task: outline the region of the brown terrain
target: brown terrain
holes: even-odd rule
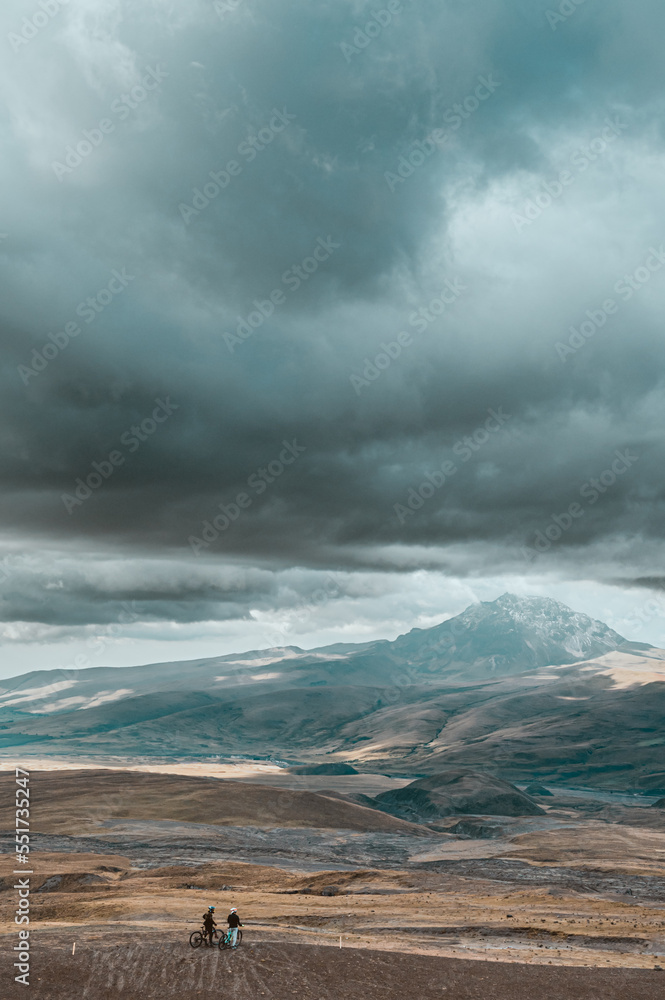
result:
[[[286,940],[256,941],[231,954],[214,949],[191,952],[169,936],[150,931],[132,935],[98,930],[79,933],[76,954],[71,955],[71,934],[40,934],[29,990],[41,1000],[157,1000],[174,996],[182,1000],[218,1000],[219,996],[243,1000],[255,1000],[259,997],[288,1000],[384,1000],[390,998],[481,1000],[532,1000],[533,996],[556,1000],[654,1000],[662,994],[662,975],[655,971],[560,967],[481,962],[361,949],[351,951],[318,945],[300,945]],[[25,988],[12,982],[3,995],[9,1000],[25,996]]]
[[[32,772],[30,783],[37,804],[31,816],[31,827],[34,832],[67,834],[77,836],[95,831],[103,821],[112,819],[181,821],[210,824],[215,826],[304,827],[395,832],[407,832],[417,836],[424,832],[415,825],[354,803],[305,791],[256,786],[237,781],[220,781],[214,778],[128,771],[92,770]],[[0,775],[0,815],[6,815],[16,788],[13,773]]]
[[[657,998],[665,985],[665,865],[665,809],[560,793],[538,799],[538,816],[452,815],[432,825],[407,822],[344,798],[355,780],[355,794],[386,786],[376,775],[343,776],[346,793],[327,789],[334,777],[307,778],[319,791],[288,788],[295,776],[283,773],[284,787],[169,773],[104,770],[44,771],[31,773],[31,987],[39,996],[58,998],[204,997],[226,993],[235,997],[481,997],[592,997]],[[228,906],[237,905],[245,925],[245,941],[236,953],[189,948],[188,940],[208,904],[214,904],[223,923]],[[16,939],[13,853],[0,858],[0,925],[7,957]],[[0,816],[10,816],[15,789],[13,772],[0,775]],[[14,835],[4,821],[3,850],[10,851]],[[11,983],[10,959],[2,980]],[[13,983],[6,996],[20,995]]]

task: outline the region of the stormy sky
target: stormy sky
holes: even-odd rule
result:
[[[174,660],[271,645],[359,641],[429,625],[504,591],[552,596],[604,620],[624,634],[665,646],[663,486],[665,242],[663,4],[659,1],[458,0],[132,0],[5,0],[0,17],[2,104],[0,123],[0,334],[2,345],[0,628],[3,676],[39,668]]]

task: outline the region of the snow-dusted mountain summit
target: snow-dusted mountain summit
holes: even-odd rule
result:
[[[564,664],[598,657],[623,645],[627,640],[606,625],[549,598],[521,597],[506,593],[493,602],[482,602],[471,606],[458,616],[432,628],[424,630],[414,629],[391,644],[396,653],[416,665],[426,666],[434,673],[453,668],[496,676],[515,673],[542,666]]]

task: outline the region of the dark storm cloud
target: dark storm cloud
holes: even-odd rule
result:
[[[624,586],[629,586],[638,588],[642,588],[650,590],[665,590],[665,578],[661,577],[645,577],[629,580],[622,579],[617,582]]]
[[[251,605],[266,603],[274,594],[275,586],[269,574],[238,568],[221,571],[181,564],[156,563],[138,570],[127,561],[127,565],[99,560],[99,566],[77,565],[62,556],[56,561],[18,558],[9,558],[0,563],[0,578],[5,585],[0,603],[0,621],[42,622],[49,625],[78,626],[90,624],[102,625],[140,620],[189,622],[246,618]]]
[[[202,562],[219,557],[321,567],[385,566],[390,546],[418,547],[420,562],[445,566],[445,546],[485,542],[496,566],[520,556],[574,502],[584,510],[538,560],[576,552],[607,538],[662,539],[662,477],[662,306],[664,269],[655,268],[627,299],[615,287],[660,248],[663,231],[662,157],[663,63],[655,41],[665,24],[662,4],[582,6],[561,23],[549,24],[546,3],[405,3],[364,49],[346,50],[377,4],[245,1],[221,17],[210,3],[152,4],[149,16],[130,5],[65,8],[41,34],[7,58],[1,228],[2,284],[2,521],[10,532],[125,545],[129,558],[162,548]],[[252,599],[218,594],[209,582],[188,587],[179,573],[169,590],[150,593],[143,612],[185,621],[247,614]],[[70,578],[66,597],[17,595],[5,615],[54,623],[111,620],[101,601]],[[579,493],[627,450],[639,457],[591,502]],[[572,334],[611,297],[618,307],[587,340],[566,352]],[[7,33],[22,23],[24,6],[10,2],[2,14]],[[78,165],[66,150],[86,137],[98,142]],[[303,450],[292,463],[280,459],[286,442]],[[496,429],[484,430],[492,410],[509,415]],[[172,408],[163,423],[152,418],[161,400]],[[117,598],[138,600],[135,580]],[[404,330],[399,357],[385,355]],[[437,128],[446,134],[440,148],[430,139]],[[573,178],[556,193],[562,169]],[[456,468],[437,486],[445,462]]]

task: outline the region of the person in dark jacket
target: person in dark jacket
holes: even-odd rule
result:
[[[241,922],[236,908],[235,907],[230,910],[227,920],[229,928],[228,935],[228,939],[232,947],[237,947],[238,928],[243,926]]]
[[[204,933],[208,938],[207,944],[213,945],[213,935],[216,924],[214,920],[214,913],[215,907],[211,905],[203,916]]]

